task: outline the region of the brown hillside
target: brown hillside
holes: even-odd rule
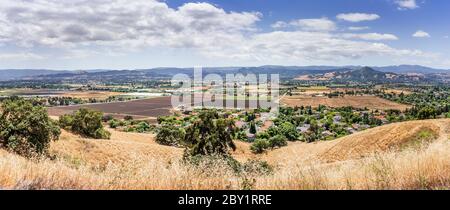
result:
[[[238,149],[233,154],[235,158],[242,162],[248,159],[259,158],[268,161],[275,169],[273,174],[267,175],[250,174],[252,178],[251,189],[450,189],[450,119],[406,122],[379,127],[333,141],[308,144],[298,142],[262,155],[255,156],[249,152],[249,144],[238,142]],[[51,152],[57,159],[30,160],[0,149],[0,188],[5,189],[209,189],[243,189],[244,177],[236,174],[220,164],[213,166],[209,165],[196,169],[181,163],[182,149],[158,145],[154,141],[154,135],[117,132],[112,130],[112,140],[101,140],[85,139],[63,131],[61,139],[51,144]],[[426,147],[401,149],[404,144],[412,141],[424,130],[430,133],[434,132],[437,138]]]

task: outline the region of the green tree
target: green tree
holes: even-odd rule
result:
[[[294,141],[298,140],[299,136],[300,136],[296,128],[293,124],[288,122],[284,122],[280,127],[280,133],[286,137],[289,141]]]
[[[109,139],[111,134],[103,128],[102,120],[103,116],[103,113],[98,111],[82,108],[71,115],[67,115],[60,117],[59,123],[62,128],[71,130],[73,132],[84,136],[93,138],[98,139]],[[71,118],[68,116],[71,116],[72,120],[66,120]]]
[[[15,98],[13,99],[9,99],[4,101],[1,106],[0,119],[0,146],[4,147],[19,154],[27,156],[34,154],[41,154],[47,152],[50,142],[58,139],[60,134],[60,130],[56,123],[48,117],[48,114],[45,108],[39,105],[35,106],[30,101]]]
[[[256,126],[254,121],[253,120],[250,124],[249,132],[252,134],[256,134],[257,133]]]
[[[156,138],[156,142],[163,145],[172,146],[180,146],[182,141],[183,141],[185,134],[184,130],[176,127],[172,125],[164,125],[160,130],[157,135]]]
[[[236,147],[233,141],[233,137],[235,136],[235,127],[233,121],[219,116],[218,112],[215,110],[208,110],[202,111],[199,115],[199,119],[186,129],[186,134],[183,143],[186,147],[185,153],[185,157],[191,156],[204,155],[218,155],[227,156],[229,149],[234,149],[235,151]]]

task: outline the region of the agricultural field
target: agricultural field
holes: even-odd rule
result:
[[[172,107],[171,102],[171,97],[157,97],[147,99],[135,100],[123,102],[117,102],[97,104],[79,105],[59,107],[50,107],[48,110],[50,115],[55,116],[59,116],[70,113],[77,110],[81,108],[86,108],[101,111],[106,114],[110,114],[117,117],[122,117],[128,115],[132,116],[137,119],[148,118],[155,118],[161,116],[170,115]]]
[[[103,100],[113,96],[118,96],[124,94],[119,92],[101,91],[92,91],[70,90],[46,89],[8,89],[0,91],[0,95],[5,97],[9,96],[32,97],[67,97],[76,98],[84,100],[92,99]]]
[[[317,107],[320,105],[324,105],[330,107],[344,107],[351,106],[357,108],[366,108],[374,110],[390,110],[388,109],[404,110],[412,106],[397,103],[375,96],[366,95],[364,96],[353,96],[335,97],[331,98],[323,96],[295,95],[297,96],[286,96],[282,98],[281,103],[287,106],[293,107],[298,106],[308,106]]]

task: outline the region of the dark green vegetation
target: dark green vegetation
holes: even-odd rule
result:
[[[105,123],[106,121],[110,128],[116,129],[125,132],[147,133],[152,132],[158,132],[158,130],[156,126],[147,121],[143,120],[135,120],[130,116],[126,117],[122,120],[118,119],[116,119],[111,116],[111,118],[102,119]]]
[[[267,131],[262,131],[257,134],[256,139],[251,148],[254,153],[261,153],[268,149],[272,149],[288,145],[286,141],[295,141],[312,142],[320,140],[332,140],[358,131],[377,126],[382,125],[383,121],[378,118],[381,114],[372,111],[350,107],[336,108],[332,108],[320,106],[316,108],[308,107],[297,107],[293,108],[287,107],[281,107],[277,118],[273,120],[274,126],[270,127]]]
[[[47,152],[50,142],[58,139],[60,134],[60,129],[54,121],[50,119],[45,108],[41,106],[35,105],[30,101],[16,98],[4,100],[1,106],[0,117],[0,146],[25,156],[32,156],[38,154],[43,154]]]
[[[413,94],[408,94],[382,93],[378,94],[380,97],[400,103],[408,104],[413,106],[413,108],[406,110],[405,114],[407,119],[434,119],[434,118],[450,116],[450,87],[446,86],[434,86],[432,87],[426,86],[424,87],[415,87]]]
[[[61,128],[68,130],[86,137],[98,139],[109,139],[111,134],[103,128],[102,120],[103,116],[103,113],[96,111],[82,108],[75,112],[76,113],[63,115],[59,119],[59,121]]]
[[[185,155],[195,156],[200,155],[227,155],[230,149],[234,150],[237,148],[233,142],[233,138],[235,133],[235,129],[233,120],[227,119],[222,116],[215,110],[207,110],[199,113],[199,119],[197,120],[191,125],[186,129],[186,133],[183,140],[183,143],[187,148],[185,152]]]
[[[175,126],[171,125],[164,125],[159,131],[156,138],[156,142],[163,145],[172,146],[181,146],[182,141],[185,137],[185,131],[183,128],[179,128]]]

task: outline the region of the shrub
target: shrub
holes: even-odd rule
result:
[[[270,138],[269,141],[270,147],[273,148],[287,146],[287,138],[284,136],[280,135],[276,135],[276,136]]]
[[[185,135],[184,130],[181,129],[171,125],[166,125],[161,128],[156,137],[156,142],[163,145],[172,146],[177,146],[181,145],[181,141],[183,140]]]
[[[136,131],[140,133],[142,133],[150,131],[150,125],[146,122],[141,122],[137,124],[136,127]]]
[[[133,117],[129,115],[128,115],[124,117],[124,120],[129,121],[133,120]]]
[[[112,128],[116,128],[120,126],[120,121],[116,119],[113,119],[109,121],[109,127]]]
[[[65,115],[60,118],[60,126],[63,126],[63,128],[68,129],[75,133],[88,137],[99,139],[110,139],[110,133],[103,128],[102,121],[103,114],[101,112],[87,109],[81,108],[69,117],[69,116]],[[68,119],[72,118],[72,120]]]
[[[104,122],[108,122],[114,119],[115,118],[111,115],[105,115],[102,117],[102,121]]]
[[[296,128],[293,124],[288,122],[283,122],[285,123],[281,124],[280,129],[281,134],[282,134],[290,141],[294,141],[298,140],[299,136],[299,134]]]
[[[259,132],[256,137],[259,139],[270,139],[270,136],[268,132]]]
[[[242,171],[246,173],[251,175],[258,176],[268,175],[272,173],[274,168],[265,161],[257,160],[251,160],[242,165]]]
[[[251,146],[251,148],[250,148],[253,153],[258,154],[262,153],[267,150],[270,146],[270,144],[268,140],[264,139],[257,139]]]
[[[9,99],[4,101],[1,106],[0,119],[0,146],[25,156],[31,156],[34,154],[42,154],[47,152],[50,142],[59,138],[60,130],[56,123],[48,117],[46,109],[39,105],[34,105],[28,100],[14,98],[16,99]]]
[[[73,123],[73,115],[67,114],[60,116],[59,119],[59,126],[64,129],[70,130]]]

